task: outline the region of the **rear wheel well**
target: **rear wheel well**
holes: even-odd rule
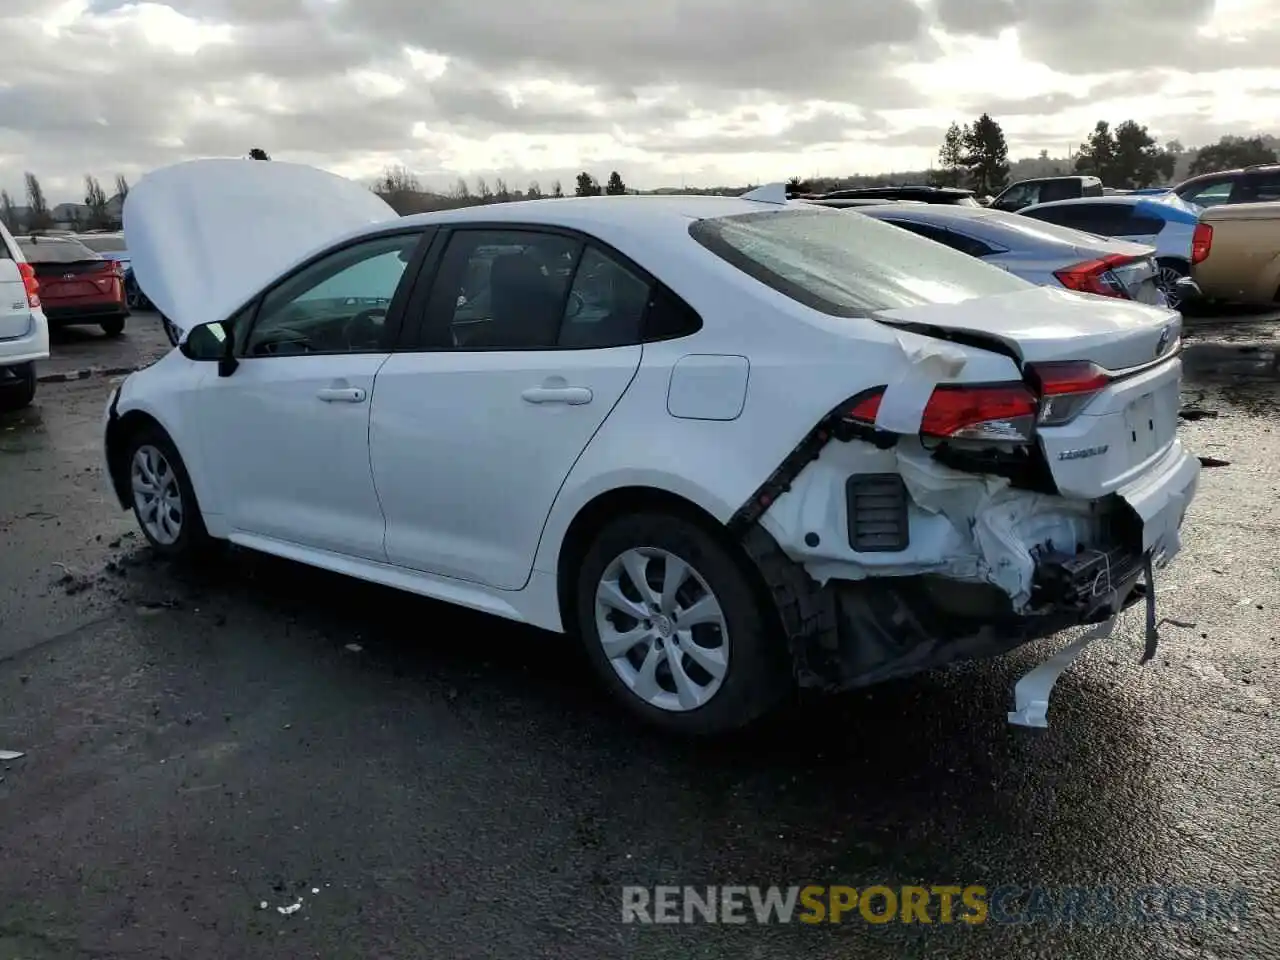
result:
[[[761,571],[741,542],[735,539],[717,519],[700,506],[674,493],[651,487],[624,487],[603,493],[587,503],[573,519],[562,541],[557,564],[557,593],[562,622],[567,633],[577,632],[576,595],[579,568],[594,539],[603,527],[618,517],[645,512],[669,514],[685,520],[701,528],[728,549],[741,566],[772,622],[770,626],[782,631],[781,619]]]
[[[112,485],[122,506],[127,509],[130,505],[128,466],[126,458],[128,440],[139,431],[146,428],[158,430],[168,436],[162,425],[153,416],[141,411],[131,411],[109,421],[106,433],[106,454],[109,473]]]

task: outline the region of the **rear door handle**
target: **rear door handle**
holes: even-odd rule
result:
[[[580,405],[590,403],[594,396],[590,389],[583,387],[564,386],[566,387],[539,387],[526,389],[522,394],[522,398],[527,402],[536,404],[559,403],[574,405]]]
[[[366,398],[367,394],[363,388],[353,387],[349,388],[325,388],[318,391],[317,396],[321,401],[331,402],[362,403]]]

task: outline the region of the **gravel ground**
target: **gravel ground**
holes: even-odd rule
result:
[[[1156,661],[1141,667],[1141,616],[1127,614],[1115,639],[1093,644],[1057,685],[1047,732],[1011,729],[1004,720],[1015,678],[1062,643],[1053,639],[989,662],[939,672],[793,710],[751,734],[715,744],[680,743],[639,730],[603,700],[579,655],[559,638],[268,558],[233,551],[219,568],[196,575],[168,568],[140,546],[131,517],[107,503],[98,470],[100,416],[111,377],[43,384],[34,408],[0,419],[0,736],[0,746],[27,754],[0,767],[0,960],[57,958],[452,957],[868,958],[889,956],[1257,958],[1280,955],[1277,713],[1280,605],[1273,558],[1280,547],[1280,443],[1274,318],[1198,319],[1187,356],[1187,403],[1218,415],[1183,424],[1191,448],[1229,464],[1205,471],[1180,558],[1159,582],[1163,643]],[[1101,926],[778,925],[622,925],[622,884],[809,884],[923,883],[1246,887],[1251,913],[1236,922]],[[144,363],[163,349],[137,320],[119,342],[77,332],[60,338],[48,369]]]

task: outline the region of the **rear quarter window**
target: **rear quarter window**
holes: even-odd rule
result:
[[[804,305],[833,316],[867,316],[877,312],[936,303],[947,303],[1031,289],[1032,284],[962,253],[872,218],[813,207],[697,220],[688,230],[695,241],[754,279]]]

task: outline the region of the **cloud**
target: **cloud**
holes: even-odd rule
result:
[[[1194,143],[1196,131],[1234,125],[1280,129],[1280,70],[1237,71],[1253,63],[1270,67],[1280,34],[1280,10],[1272,0],[1231,0],[1235,13],[1227,18],[1208,0],[1132,0],[902,0],[841,4],[820,0],[651,0],[640,8],[573,0],[547,5],[517,0],[13,0],[0,0],[0,36],[23,38],[8,46],[0,84],[0,185],[17,190],[24,170],[39,172],[51,197],[76,197],[84,173],[136,176],[152,167],[193,156],[242,155],[251,147],[369,179],[387,164],[404,164],[429,186],[444,187],[461,175],[549,182],[587,167],[602,176],[616,167],[633,186],[661,186],[696,176],[727,184],[820,168],[831,173],[921,168],[931,162],[946,125],[987,111],[1005,122],[1014,155],[1045,142],[1079,143],[1097,119],[1159,118],[1160,133]]]

